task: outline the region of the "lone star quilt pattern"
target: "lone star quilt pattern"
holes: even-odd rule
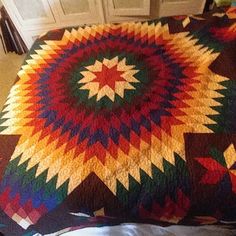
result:
[[[15,83],[12,87],[0,117],[0,231],[7,235],[32,235],[36,232],[42,234],[78,227],[118,224],[122,222],[142,222],[157,224],[182,224],[189,225],[210,224],[236,221],[236,8],[228,8],[204,15],[171,17],[144,22],[96,25],[55,30],[43,35],[35,42],[19,72]]]

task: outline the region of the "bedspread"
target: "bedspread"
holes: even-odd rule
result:
[[[117,24],[104,24],[53,30],[43,35],[35,42],[19,72],[0,116],[0,232],[6,235],[32,235],[36,233],[45,234],[75,227],[113,225],[125,222],[148,223],[164,225],[176,224],[193,225],[235,223],[236,219],[236,25],[236,8],[229,8],[202,15],[169,17],[145,22],[128,22]]]

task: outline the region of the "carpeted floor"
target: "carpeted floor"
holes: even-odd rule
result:
[[[0,111],[1,111],[4,104],[8,95],[10,89],[13,83],[16,78],[17,72],[19,71],[20,67],[23,62],[25,55],[17,55],[13,53],[4,54],[1,43],[0,44]]]

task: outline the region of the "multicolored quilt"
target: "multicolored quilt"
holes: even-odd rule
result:
[[[141,222],[157,224],[179,224],[192,225],[236,222],[236,8],[230,8],[205,15],[172,17],[146,22],[96,25],[51,31],[37,40],[28,55],[11,90],[1,114],[0,120],[0,232],[6,235],[32,235],[36,232],[43,234],[93,225],[110,225],[125,222]]]

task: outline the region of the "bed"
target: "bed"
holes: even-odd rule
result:
[[[235,235],[236,211],[236,34],[236,8],[225,8],[201,15],[168,17],[145,22],[128,22],[117,24],[106,24],[68,28],[50,31],[37,40],[28,54],[11,89],[0,116],[0,232],[5,235],[117,235],[117,232],[127,232],[122,235],[153,235],[185,235],[186,230],[193,235],[217,235]]]

